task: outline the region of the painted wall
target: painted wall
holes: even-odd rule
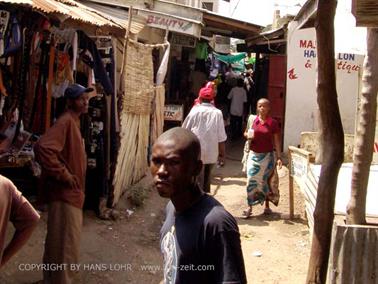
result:
[[[319,115],[317,101],[316,85],[317,75],[317,66],[316,33],[314,28],[298,30],[296,28],[297,22],[291,22],[288,27],[287,64],[287,84],[286,107],[286,115],[284,131],[284,151],[290,145],[297,146],[300,142],[300,133],[304,131],[317,131],[318,127]],[[355,131],[358,95],[360,91],[360,78],[362,74],[362,67],[364,56],[366,52],[366,28],[355,28],[355,20],[350,11],[350,0],[339,1],[335,18],[335,56],[337,87],[339,105],[344,131],[347,134],[354,134]]]
[[[284,149],[291,145],[298,145],[300,141],[300,133],[304,131],[318,131],[319,125],[319,114],[317,102],[316,84],[317,76],[317,60],[316,39],[315,28],[296,30],[289,35],[288,40],[287,81],[286,116],[285,124]],[[336,71],[336,82],[340,112],[345,134],[354,134],[355,130],[355,122],[357,106],[357,100],[360,88],[359,83],[364,56],[350,53],[336,53],[335,63]]]

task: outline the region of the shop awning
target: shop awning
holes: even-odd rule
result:
[[[146,19],[146,26],[171,31],[192,36],[199,38],[201,36],[202,22],[202,13],[200,10],[171,2],[159,1],[154,2],[153,7],[148,8],[141,2],[130,0],[84,0],[85,5],[95,7],[100,11],[98,6],[102,6],[106,9],[106,13],[121,20],[120,24],[127,22],[127,14],[123,12],[126,9],[133,8],[133,20],[136,15]],[[194,14],[192,18],[188,17],[191,13]]]
[[[263,28],[262,26],[242,21],[227,17],[211,12],[207,10],[203,10],[203,21],[205,25],[203,29],[203,35],[207,36],[211,36],[214,34],[241,39],[243,39],[259,35],[259,34]]]
[[[128,12],[125,8],[121,7],[112,6],[104,5],[91,1],[81,1],[84,5],[93,9],[97,11],[105,17],[110,19],[126,29],[128,25]],[[137,15],[133,15],[131,25],[130,32],[136,34],[137,34],[145,27],[146,23],[146,17],[142,17]]]
[[[124,28],[109,18],[107,18],[100,14],[95,10],[82,4],[72,0],[0,0],[0,3],[5,3],[10,4],[30,6],[33,9],[38,10],[47,14],[53,14],[62,15],[70,19],[94,25],[100,27],[108,27],[120,29]]]
[[[215,58],[222,62],[231,64],[242,60],[246,57],[247,54],[243,52],[241,53],[228,55],[224,55],[213,52]]]

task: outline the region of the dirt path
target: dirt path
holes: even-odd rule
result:
[[[246,195],[245,190],[246,178],[241,172],[241,154],[240,150],[242,145],[238,142],[229,144],[227,148],[227,162],[226,167],[215,170],[215,179],[212,193],[237,219],[241,235],[243,252],[248,280],[249,283],[305,283],[310,247],[309,231],[304,218],[304,207],[300,191],[295,187],[294,204],[296,219],[289,221],[289,194],[289,183],[288,170],[285,166],[279,171],[280,181],[280,203],[278,207],[272,206],[273,214],[268,216],[263,214],[263,206],[256,205],[253,209],[253,217],[247,220],[241,217],[241,212],[246,206]]]
[[[302,216],[292,221],[288,220],[288,173],[286,168],[280,171],[280,181],[281,199],[278,208],[272,207],[274,214],[268,216],[262,215],[262,207],[258,206],[254,208],[254,217],[246,220],[239,217],[241,212],[245,205],[245,177],[240,172],[241,167],[240,160],[242,145],[237,143],[228,145],[226,167],[215,170],[215,176],[212,188],[212,193],[237,218],[242,238],[242,245],[248,281],[250,283],[304,283],[307,267],[309,252],[309,242],[308,229]],[[162,273],[161,269],[162,259],[159,248],[159,230],[163,220],[164,208],[167,201],[159,197],[154,191],[150,190],[149,197],[142,207],[135,209],[124,199],[120,202],[119,207],[121,214],[120,219],[116,221],[108,221],[100,220],[91,212],[85,212],[82,238],[81,261],[79,272],[82,279],[81,283],[93,283],[102,284],[119,283],[152,284],[159,283],[162,278]],[[43,246],[46,229],[46,214],[44,213],[41,221],[30,242],[0,272],[0,283],[4,284],[23,283],[34,283],[42,278],[42,272],[36,268],[31,269],[30,264],[40,264],[43,252]],[[299,192],[296,191],[295,213],[299,214],[304,212]],[[253,253],[260,253],[261,257],[256,257]]]

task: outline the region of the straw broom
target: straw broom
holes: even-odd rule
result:
[[[113,181],[114,189],[114,193],[113,206],[117,203],[119,199],[129,186],[139,181],[145,174],[148,166],[147,162],[151,107],[151,103],[154,92],[153,81],[152,48],[147,47],[142,44],[128,41],[127,45],[125,69],[123,79],[125,83],[125,93],[123,97],[123,109],[121,115],[121,134],[120,132],[121,143],[118,155],[115,173]]]

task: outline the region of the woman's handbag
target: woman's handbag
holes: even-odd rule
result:
[[[251,140],[247,139],[244,146],[243,153],[243,157],[241,162],[242,164],[242,172],[246,174],[248,156],[250,149],[250,141]],[[250,115],[249,115],[247,123],[247,129],[248,129],[252,126],[254,122],[257,117],[257,116],[252,114]]]

